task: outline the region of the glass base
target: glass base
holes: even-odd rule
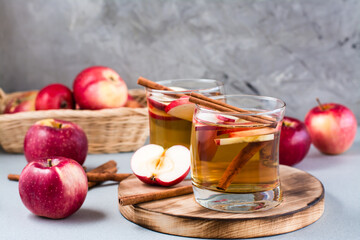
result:
[[[277,206],[281,203],[282,199],[282,195],[280,190],[280,186],[268,191],[252,193],[224,193],[203,189],[193,186],[193,188],[195,199],[200,205],[206,208],[213,210],[225,212],[240,213],[248,213],[260,211],[268,210]]]

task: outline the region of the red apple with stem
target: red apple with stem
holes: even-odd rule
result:
[[[31,162],[40,158],[45,158],[59,156],[70,158],[76,160],[81,165],[85,162],[88,149],[88,141],[85,133],[77,124],[66,121],[54,119],[45,119],[37,122],[34,125],[30,127],[25,136],[24,143],[24,153],[28,162]]]
[[[74,109],[75,107],[75,103],[74,99],[73,94],[69,88],[64,85],[59,83],[54,83],[56,84],[52,84],[48,85],[40,90],[36,98],[35,106],[37,111],[38,110],[61,109]]]
[[[285,116],[283,122],[281,129],[279,148],[279,160],[280,164],[291,166],[296,164],[300,162],[304,159],[308,152],[310,148],[311,144],[311,139],[309,134],[304,123],[297,119],[290,117]]]
[[[149,144],[142,147],[137,150],[133,155],[131,159],[131,168],[133,172],[138,178],[145,183],[153,185],[167,186],[171,186],[176,184],[180,182],[185,179],[190,170],[190,151],[186,147],[179,145],[175,145],[165,150],[162,146],[153,144]]]
[[[110,68],[102,66],[92,66],[81,71],[76,77],[73,84],[73,89],[76,102],[81,109],[86,109],[95,110],[109,108],[117,108],[122,107],[125,105],[128,98],[128,92],[126,84],[117,72]]]
[[[87,195],[88,185],[87,177],[81,165],[72,159],[61,157],[52,158],[38,159],[26,165],[26,166],[21,173],[19,180],[19,192],[22,202],[30,211],[36,215],[54,219],[59,219],[67,217],[76,212],[82,205]]]
[[[38,91],[28,91],[20,94],[16,96],[10,98],[5,106],[4,114],[5,113],[9,114],[12,113],[22,112],[29,111],[34,111],[35,109],[35,100],[38,93]]]
[[[357,129],[357,121],[352,111],[348,108],[340,104],[332,103],[321,104],[317,98],[318,105],[310,110],[305,117],[305,123],[310,134],[312,142],[318,150],[325,154],[331,154],[333,155],[342,153],[349,149],[354,141]]]

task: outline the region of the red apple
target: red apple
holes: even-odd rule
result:
[[[128,93],[126,83],[122,79],[117,72],[110,68],[101,66],[93,66],[85,69],[77,75],[75,79],[73,84],[73,88],[75,99],[81,109],[89,109],[94,110],[108,108],[116,108],[123,107],[126,103],[128,97]]]
[[[310,134],[312,142],[318,150],[325,154],[341,154],[350,148],[355,138],[357,127],[357,121],[351,110],[341,104],[331,103],[321,104],[319,101],[319,106],[312,108],[307,114],[305,118],[305,123]]]
[[[180,145],[176,145],[171,147],[166,150],[161,146],[153,144],[149,144],[142,147],[137,150],[134,154],[131,159],[131,168],[133,172],[139,179],[145,183],[153,185],[167,186],[171,186],[176,184],[180,182],[185,179],[190,170],[190,151],[185,147]]]
[[[189,96],[184,96],[173,101],[168,105],[166,106],[165,111],[166,113],[170,115],[184,120],[191,121],[192,121],[195,105],[194,103],[189,102]]]
[[[30,211],[36,215],[54,219],[58,219],[68,217],[77,211],[82,205],[86,197],[88,188],[88,183],[86,174],[80,164],[71,159],[62,157],[55,157],[57,158],[39,159],[27,164],[21,173],[19,181],[19,191],[21,199],[24,204]]]
[[[35,100],[38,93],[38,91],[28,91],[16,96],[11,98],[7,103],[5,107],[4,113],[11,114],[9,113],[14,113],[28,111],[34,111],[35,109]]]
[[[75,107],[75,103],[73,95],[70,89],[64,85],[63,84],[55,83],[56,84],[52,84],[48,85],[39,91],[38,95],[37,95],[35,104],[36,110],[62,109],[74,109]]]
[[[82,129],[77,124],[66,121],[54,119],[45,119],[35,123],[35,124],[30,127],[25,136],[24,145],[24,153],[28,162],[31,162],[40,158],[45,158],[59,156],[70,158],[75,160],[81,165],[84,163],[88,149],[88,143],[86,135]]]
[[[281,130],[279,148],[279,160],[280,164],[291,166],[300,162],[304,159],[308,152],[310,148],[311,143],[311,139],[309,134],[304,123],[297,119],[289,117],[284,117],[284,118]]]

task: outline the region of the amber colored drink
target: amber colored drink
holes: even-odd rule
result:
[[[267,124],[243,120],[241,114],[222,113],[197,106],[193,122],[191,140],[192,167],[191,165],[192,182],[194,187],[195,199],[203,206],[215,210],[233,212],[249,212],[268,209],[277,206],[282,200],[280,185],[278,153],[281,122],[283,114],[280,102],[280,110],[260,110],[274,121]]]
[[[172,80],[158,81],[159,84],[172,88],[175,91],[166,91],[147,89],[147,98],[149,114],[150,139],[150,143],[160,145],[166,148],[168,148],[174,145],[182,145],[190,149],[190,142],[193,112],[195,108],[195,104],[189,102],[187,95],[194,91],[209,96],[214,96],[224,94],[223,84],[219,81],[207,79],[178,79],[176,80]]]
[[[196,135],[193,140],[192,162],[193,182],[198,187],[215,191],[233,193],[250,193],[262,191],[267,191],[275,188],[279,186],[278,158],[278,142],[279,132],[277,131],[271,134],[253,136],[250,138],[258,138],[261,140],[252,142],[252,139],[248,139],[248,142],[242,142],[243,141],[239,136],[240,142],[236,142],[236,139],[232,144],[229,134],[221,133],[228,129],[217,126],[217,130],[201,130],[201,126],[194,124],[193,130],[193,134]],[[252,148],[259,148],[240,170],[226,188],[222,188],[218,186],[220,181],[231,161],[237,157],[245,147]],[[235,133],[246,134],[245,131],[234,132]],[[229,141],[222,144],[221,141]],[[206,149],[201,149],[206,145]],[[255,128],[260,130],[262,128]],[[246,141],[246,137],[243,138]]]
[[[150,143],[157,144],[162,146],[166,149],[174,145],[182,145],[188,148],[190,147],[190,142],[191,130],[192,122],[175,117],[168,114],[163,110],[156,109],[148,100],[149,117],[150,131]]]

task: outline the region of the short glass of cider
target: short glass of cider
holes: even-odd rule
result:
[[[206,96],[215,96],[224,94],[224,87],[221,81],[209,79],[176,79],[172,80],[168,80],[158,81],[157,83],[175,90],[173,91],[158,90],[147,88],[146,93],[149,115],[150,143],[160,145],[166,149],[174,145],[182,145],[188,148],[190,147],[190,141],[193,113],[195,108],[195,104],[188,102],[188,95],[192,92],[200,93]]]
[[[200,205],[210,209],[227,212],[241,213],[252,212],[270,209],[281,203],[282,197],[279,175],[279,140],[282,121],[285,109],[285,102],[275,98],[262,96],[236,95],[222,95],[214,98],[246,111],[241,113],[227,112],[222,112],[196,105],[193,121],[191,140],[191,175],[195,199]]]

